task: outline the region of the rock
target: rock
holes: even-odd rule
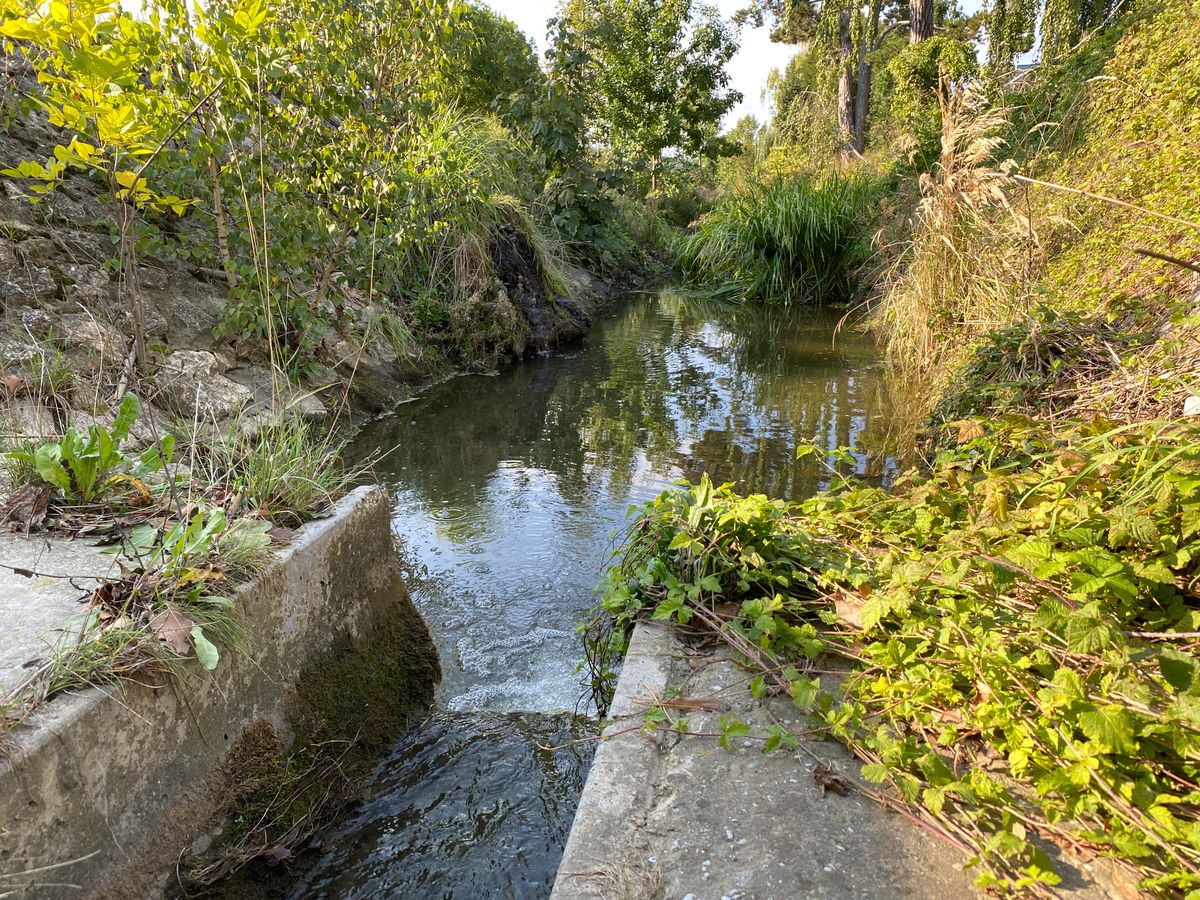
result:
[[[79,312],[62,315],[54,335],[65,348],[79,352],[94,370],[121,366],[129,352],[129,342],[118,330],[90,313]]]
[[[148,316],[157,316],[164,324],[164,332],[170,346],[198,350],[212,350],[215,345],[213,331],[225,308],[226,292],[223,288],[198,281],[184,273],[173,273],[160,288],[144,289],[143,299]]]
[[[165,270],[156,266],[143,265],[138,267],[138,276],[140,285],[145,289],[155,290],[166,288],[169,282],[168,272]]]
[[[21,309],[18,316],[21,328],[28,335],[37,340],[44,340],[50,332],[53,325],[53,320],[45,310],[38,307],[30,307]]]
[[[220,373],[220,364],[213,353],[206,351],[182,350],[171,354],[163,363],[157,376],[165,396],[177,413],[189,419],[195,416],[206,421],[222,420],[236,414],[254,398],[252,391]]]
[[[49,268],[38,266],[28,267],[19,265],[0,277],[0,296],[5,306],[31,306],[55,301],[60,295],[60,288]]]
[[[298,415],[308,421],[320,421],[329,414],[323,401],[311,391],[282,380],[276,385],[269,370],[256,366],[241,366],[235,369],[229,364],[228,377],[252,391],[255,409],[247,410],[258,422],[252,426],[255,432],[261,427],[280,424],[286,414]],[[215,357],[220,361],[224,355],[216,352]],[[275,400],[277,395],[279,400],[277,411]]]
[[[113,296],[112,281],[108,274],[98,267],[71,263],[63,266],[61,272],[65,283],[64,292],[66,299],[91,309],[97,309],[109,303]]]

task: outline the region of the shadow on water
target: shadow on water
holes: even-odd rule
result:
[[[595,584],[630,505],[650,498],[680,478],[737,481],[739,489],[798,499],[828,485],[832,475],[817,459],[794,460],[798,443],[853,447],[882,424],[888,404],[873,347],[863,337],[843,331],[834,341],[835,318],[802,310],[765,312],[717,306],[669,295],[631,300],[599,324],[583,345],[566,354],[529,360],[494,376],[465,376],[443,383],[363,432],[355,452],[386,454],[375,471],[394,499],[394,523],[412,574],[409,585],[441,651],[445,676],[432,720],[412,732],[380,766],[369,801],[340,826],[301,892],[310,896],[535,897],[547,894],[584,778],[588,755],[573,750],[545,753],[536,744],[561,744],[582,733],[571,714],[580,695],[576,625],[590,607]],[[879,474],[887,465],[859,450],[858,471]]]
[[[536,745],[556,746],[586,734],[586,723],[572,724],[561,716],[518,713],[456,713],[441,711],[407,736],[381,766],[368,801],[348,820],[326,849],[322,866],[306,882],[296,895],[358,898],[399,897],[489,898],[546,896],[550,889],[591,754],[589,746],[545,754]]]

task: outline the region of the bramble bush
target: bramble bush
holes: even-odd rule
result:
[[[1015,416],[998,424],[959,421],[956,446],[942,452],[926,475],[910,471],[890,491],[844,479],[841,487],[801,503],[738,496],[728,484],[669,491],[643,507],[608,572],[596,617],[585,625],[594,689],[601,697],[614,686],[613,670],[633,621],[644,616],[718,634],[756,670],[755,694],[785,693],[863,759],[863,778],[883,784],[975,854],[981,885],[1025,890],[1059,882],[1044,846],[1112,855],[1155,893],[1180,896],[1200,889],[1200,601],[1200,427],[1160,421],[1128,426],[1077,422],[1055,428]],[[817,658],[843,662],[847,676],[837,689],[806,672]]]

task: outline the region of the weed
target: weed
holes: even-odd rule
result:
[[[831,177],[820,183],[799,179],[781,179],[728,198],[700,220],[695,232],[681,241],[678,254],[681,266],[691,281],[718,294],[750,302],[773,303],[817,303],[848,300],[854,292],[853,274],[870,258],[870,243],[866,215],[874,188],[869,180]]]
[[[362,474],[359,469],[345,466],[339,457],[345,443],[331,433],[320,434],[299,416],[290,416],[280,424],[263,427],[251,438],[238,432],[204,452],[201,465],[207,465],[214,484],[220,484],[226,496],[239,497],[247,508],[279,524],[297,526],[326,512]]]
[[[1114,428],[1104,422],[1063,425],[1052,434],[1041,423],[1013,416],[999,426],[971,420],[956,423],[958,445],[941,453],[929,474],[908,473],[893,493],[854,483],[797,505],[736,493],[704,481],[687,491],[667,492],[643,508],[604,583],[601,611],[584,627],[598,692],[612,688],[610,661],[624,650],[626,629],[643,615],[720,636],[756,671],[755,693],[784,692],[863,758],[863,777],[888,785],[900,801],[919,807],[934,825],[975,851],[980,885],[1031,891],[1060,880],[1038,839],[1086,854],[1101,852],[1120,860],[1150,891],[1185,894],[1200,886],[1200,854],[1195,843],[1200,750],[1198,569],[1200,555],[1200,428],[1161,421]],[[837,695],[804,670],[826,656],[850,669]]]

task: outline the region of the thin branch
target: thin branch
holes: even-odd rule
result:
[[[1200,231],[1200,223],[1194,222],[1159,212],[1125,201],[1088,191],[1074,188],[1013,173],[1010,173],[1008,177],[1014,180],[1093,199],[1106,203],[1150,215],[1164,220]]]
[[[1128,248],[1135,254],[1160,260],[1195,272],[1200,273],[1200,264],[1193,263],[1170,255],[1145,248]]]

